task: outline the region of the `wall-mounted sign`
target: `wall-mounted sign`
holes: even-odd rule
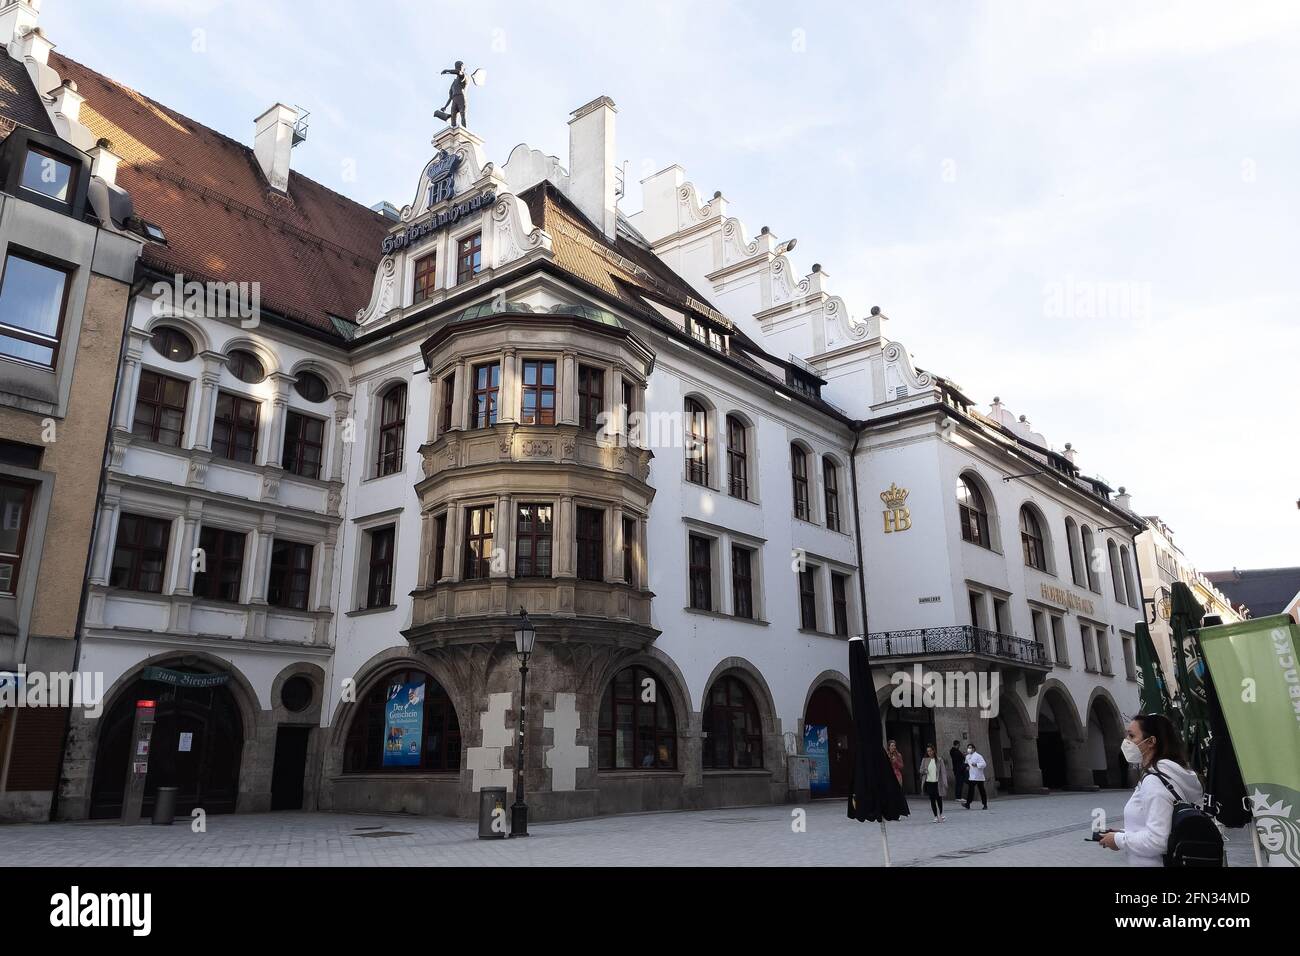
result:
[[[898,487],[892,482],[890,488],[880,494],[880,498],[885,505],[885,509],[883,513],[885,533],[902,532],[911,528],[910,510],[904,506],[909,493],[908,489]]]
[[[922,604],[941,603],[941,596],[935,595],[933,596],[926,596],[918,598],[918,603]]]
[[[394,683],[389,687],[385,710],[383,766],[419,766],[421,762],[423,719],[423,708],[425,697],[425,684],[423,678],[414,681]]]
[[[1091,600],[1079,596],[1062,588],[1044,583],[1040,583],[1040,593],[1043,599],[1088,615],[1094,614],[1094,606]]]
[[[192,752],[193,732],[183,732],[179,734],[178,747],[178,752]]]
[[[225,673],[209,674],[199,674],[183,672],[159,667],[145,667],[142,673],[142,679],[149,681],[156,681],[183,688],[206,688],[225,685],[229,681],[230,675]]]
[[[410,226],[403,231],[385,237],[381,246],[383,254],[387,255],[418,242],[425,237],[449,227],[471,213],[495,202],[496,196],[494,190],[488,190],[463,202],[454,204],[425,220]]]

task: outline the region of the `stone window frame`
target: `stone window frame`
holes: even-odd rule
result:
[[[54,490],[55,474],[48,472],[0,462],[0,475],[10,479],[29,483],[34,486],[17,582],[12,595],[0,595],[0,624],[15,633],[23,635],[28,633],[36,595],[38,573],[46,539],[46,532]]]
[[[684,610],[688,613],[712,615],[750,624],[765,626],[769,625],[765,595],[765,572],[763,558],[766,539],[690,517],[682,517],[682,523],[686,533],[682,540],[685,590]],[[709,538],[713,544],[711,553],[713,609],[709,612],[690,608],[689,539],[692,535]],[[733,584],[732,547],[741,547],[751,552],[750,564],[752,617],[736,616]]]
[[[250,562],[255,556],[255,548],[249,548],[249,529],[230,526],[218,520],[211,521],[201,519],[194,535],[194,548],[200,548],[204,532],[213,531],[222,535],[237,535],[244,539],[240,562],[238,592],[233,602],[197,593],[198,572],[193,572],[188,579],[191,592],[197,601],[215,601],[226,603],[244,604],[250,600],[252,587]],[[218,566],[213,564],[211,555],[205,553],[205,574],[215,574]]]

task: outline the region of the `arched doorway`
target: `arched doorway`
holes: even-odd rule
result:
[[[1067,784],[1066,762],[1063,737],[1051,708],[1045,707],[1040,711],[1037,749],[1044,787],[1056,790],[1065,789]]]
[[[922,706],[916,707],[895,707],[887,697],[882,707],[882,720],[885,730],[885,743],[887,748],[889,740],[894,740],[903,757],[903,772],[902,790],[908,794],[921,793],[918,775],[921,761],[925,755],[926,745],[936,745],[936,734],[932,708]]]
[[[1113,702],[1103,691],[1094,694],[1089,707],[1087,729],[1087,752],[1095,783],[1102,788],[1123,788],[1127,786],[1127,765],[1122,756],[1121,743],[1124,738],[1123,722]]]
[[[1088,789],[1096,785],[1088,765],[1086,746],[1086,729],[1067,689],[1057,682],[1050,682],[1040,690],[1038,705],[1038,751],[1044,786],[1050,789]]]
[[[804,745],[810,754],[813,752],[809,740],[814,737],[819,746],[824,746],[829,776],[828,785],[823,789],[814,789],[813,796],[847,796],[851,788],[853,767],[852,759],[856,742],[850,709],[843,696],[836,688],[824,683],[814,691],[809,701],[804,719],[805,735]]]
[[[177,786],[177,812],[184,815],[199,807],[208,813],[235,812],[238,795],[241,757],[244,741],[243,721],[233,695],[225,685],[187,687],[171,682],[141,677],[125,687],[104,719],[98,745],[90,807],[90,818],[111,818],[121,816],[136,705],[139,700],[156,701],[156,723],[151,737],[142,813],[150,816],[159,786]],[[189,667],[175,667],[166,673],[211,678],[218,676]]]

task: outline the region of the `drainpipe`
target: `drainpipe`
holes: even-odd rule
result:
[[[856,466],[856,454],[860,443],[862,424],[857,427],[850,456],[850,461],[856,550],[859,567],[859,588],[863,639],[867,641],[868,631],[867,606],[865,582],[865,564],[861,533],[858,485]]]
[[[106,425],[98,487],[92,507],[90,523],[91,531],[88,545],[74,634],[74,655],[72,670],[74,674],[79,672],[85,616],[89,593],[89,571],[93,558],[99,532],[97,519],[101,509],[106,490],[108,466],[114,425],[119,400],[123,399],[119,389],[115,387]],[[131,314],[134,300],[148,283],[142,276],[132,284],[127,301],[116,369],[115,383],[122,383],[121,374],[131,327]],[[65,724],[59,755],[58,767],[49,816],[51,822],[56,821],[71,724],[71,708],[69,708],[68,720]]]

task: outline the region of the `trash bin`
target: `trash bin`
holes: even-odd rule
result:
[[[171,825],[174,821],[178,787],[158,787],[152,818],[152,823],[156,825]]]
[[[480,806],[478,835],[480,839],[503,839],[507,836],[508,822],[506,799],[507,789],[503,787],[485,787],[480,790]],[[494,813],[499,822],[494,830]]]

